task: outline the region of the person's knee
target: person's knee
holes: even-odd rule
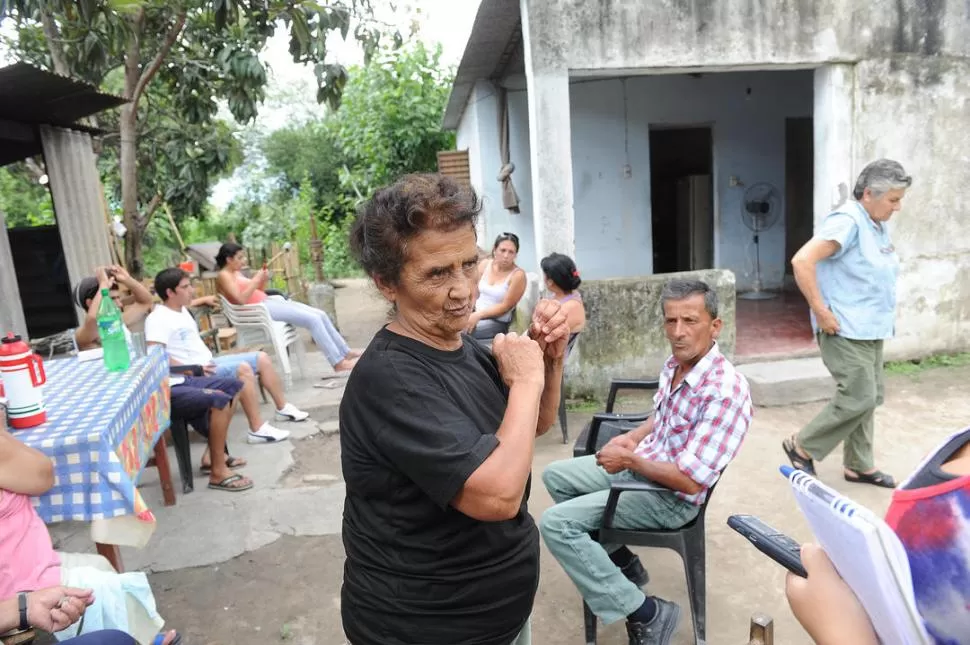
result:
[[[237,377],[244,381],[251,381],[254,377],[254,372],[252,368],[248,362],[243,362],[238,365],[237,371]]]
[[[547,539],[551,536],[561,534],[565,517],[557,504],[546,509],[540,518],[539,525],[540,532],[544,539]]]
[[[543,483],[548,491],[558,488],[563,476],[562,472],[569,459],[565,460],[559,460],[548,464],[543,471],[541,476]]]

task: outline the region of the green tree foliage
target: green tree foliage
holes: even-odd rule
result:
[[[341,171],[341,185],[357,194],[368,195],[375,189],[404,173],[436,170],[437,164],[436,152],[454,147],[454,134],[441,129],[441,120],[451,87],[451,70],[442,70],[440,62],[441,47],[430,50],[419,41],[406,51],[383,51],[364,69],[356,71],[345,93],[343,106],[334,119],[334,133],[336,144],[344,155],[344,167]]]
[[[211,131],[216,119],[217,99],[225,99],[234,118],[243,124],[253,120],[264,97],[267,76],[259,53],[280,24],[290,31],[290,53],[295,61],[315,64],[318,100],[337,107],[348,77],[342,65],[325,63],[327,35],[337,32],[346,38],[355,23],[354,34],[369,56],[376,49],[382,33],[369,19],[373,14],[369,0],[330,0],[326,2],[287,0],[10,0],[9,7],[17,35],[7,43],[19,57],[68,76],[78,77],[99,86],[110,85],[129,102],[120,108],[117,120],[119,136],[117,141],[118,195],[126,227],[126,262],[133,275],[140,276],[143,270],[142,248],[147,227],[161,200],[171,198],[181,215],[198,204],[198,197],[209,188],[205,183],[230,168],[233,155],[226,139]],[[141,128],[159,128],[155,149],[144,150],[143,144],[153,136]]]
[[[55,223],[52,200],[49,192],[46,187],[38,182],[33,172],[20,162],[0,168],[0,212],[4,216],[7,227],[35,226],[50,225]]]
[[[275,131],[263,139],[261,150],[266,162],[266,172],[279,178],[280,190],[267,198],[257,198],[250,194],[233,205],[230,210],[237,213],[245,211],[251,216],[244,238],[261,239],[266,231],[284,221],[295,224],[307,220],[301,213],[293,220],[292,212],[305,209],[307,182],[312,188],[320,238],[324,244],[324,266],[327,276],[336,277],[358,273],[347,247],[347,237],[357,205],[378,187],[405,173],[434,171],[437,167],[437,151],[454,148],[454,134],[442,131],[441,120],[450,90],[453,71],[441,68],[441,47],[430,49],[419,41],[400,48],[390,48],[378,51],[368,65],[352,69],[340,109],[322,118]],[[274,218],[274,223],[260,223],[263,217]]]

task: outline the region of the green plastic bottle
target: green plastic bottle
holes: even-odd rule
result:
[[[97,316],[97,324],[103,350],[103,358],[106,369],[112,372],[125,371],[130,365],[130,356],[124,330],[124,324],[121,312],[110,296],[108,289],[101,289],[101,302]]]

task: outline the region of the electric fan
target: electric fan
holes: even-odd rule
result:
[[[741,218],[745,225],[752,231],[756,257],[755,268],[755,276],[752,290],[738,295],[739,298],[749,300],[760,300],[774,298],[777,294],[763,290],[760,262],[760,237],[762,233],[772,227],[777,221],[780,215],[780,196],[776,188],[770,184],[763,182],[752,185],[745,191],[741,204]]]

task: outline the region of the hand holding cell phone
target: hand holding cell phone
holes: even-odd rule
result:
[[[807,573],[801,561],[801,545],[793,539],[763,522],[757,517],[750,515],[731,515],[727,522],[730,527],[745,537],[760,551],[786,568],[792,573],[803,578],[807,578]]]

